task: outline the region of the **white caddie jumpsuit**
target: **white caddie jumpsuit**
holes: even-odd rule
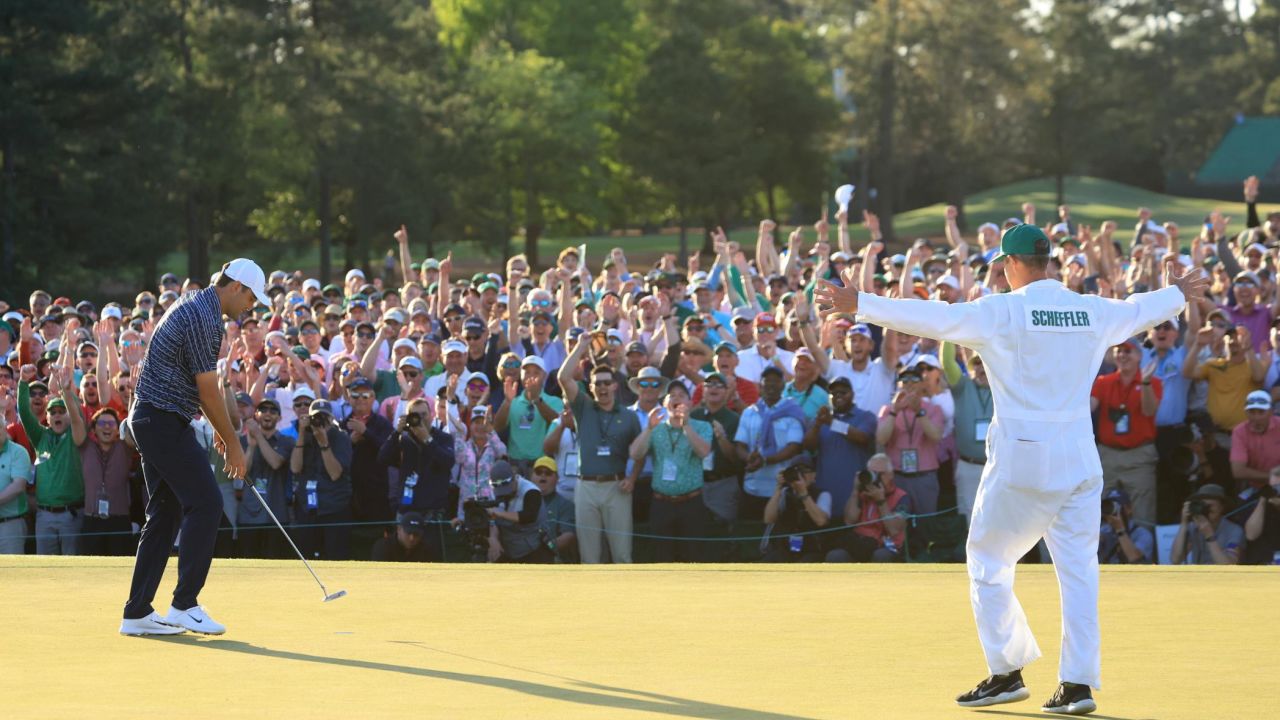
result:
[[[1016,562],[1044,536],[1052,555],[1061,591],[1063,636],[1058,680],[1100,688],[1100,644],[1097,607],[1100,500],[1103,476],[1091,425],[1090,391],[1107,348],[1178,314],[1185,301],[1180,289],[1172,287],[1118,301],[1074,293],[1057,281],[1046,278],[1012,292],[954,305],[933,301],[888,299],[862,292],[858,301],[858,320],[975,349],[983,359],[994,399],[994,417],[986,434],[987,462],[979,486],[966,545],[974,614],[990,673],[1001,674],[1022,668],[1041,655],[1013,589]]]

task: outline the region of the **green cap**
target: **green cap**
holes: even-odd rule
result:
[[[1001,238],[1000,249],[1000,254],[992,259],[992,263],[1003,260],[1010,255],[1049,255],[1050,243],[1044,231],[1032,224],[1024,223],[1011,227],[1004,232]]]
[[[292,353],[297,356],[302,360],[305,361],[310,359],[310,353],[303,345],[298,345],[291,348]]]
[[[60,407],[64,409],[68,409],[66,403],[61,397],[56,397],[50,400],[49,400],[46,406],[46,410],[51,408]]]

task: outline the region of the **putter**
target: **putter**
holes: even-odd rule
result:
[[[252,482],[245,482],[246,487],[252,490],[262,506],[284,535],[317,583],[324,594],[323,602],[327,602],[341,598],[347,594],[347,590],[340,590],[333,593],[329,593],[312,568],[275,515],[264,498],[260,494]]]

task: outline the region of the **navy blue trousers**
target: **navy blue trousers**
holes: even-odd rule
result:
[[[178,580],[172,603],[175,608],[185,610],[198,604],[197,597],[204,585],[212,562],[219,520],[223,512],[222,497],[205,450],[198,442],[189,422],[178,414],[158,409],[148,404],[138,403],[128,421],[141,455],[148,496],[146,518],[138,547],[129,598],[124,610],[124,619],[146,618],[154,609],[152,605],[176,537],[181,529],[178,563]]]

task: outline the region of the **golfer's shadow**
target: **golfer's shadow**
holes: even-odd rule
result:
[[[995,715],[1009,717],[1020,717],[1042,719],[1046,717],[1045,713],[1020,712],[1004,710],[984,709],[971,711],[976,714],[980,714]],[[1094,713],[1090,713],[1087,717],[1092,719],[1101,720],[1139,720],[1136,718],[1125,718]]]
[[[576,703],[584,705],[667,714],[692,718],[729,718],[753,720],[813,720],[806,717],[703,702],[690,699],[598,684],[495,663],[501,666],[561,679],[580,687],[546,684],[497,676],[473,674],[272,649],[240,641],[221,639],[206,639],[180,635],[176,636],[154,636],[155,640],[199,647],[282,659],[388,672],[504,689],[553,700]],[[401,641],[401,643],[436,650],[420,643]],[[606,693],[620,693],[629,697]]]

